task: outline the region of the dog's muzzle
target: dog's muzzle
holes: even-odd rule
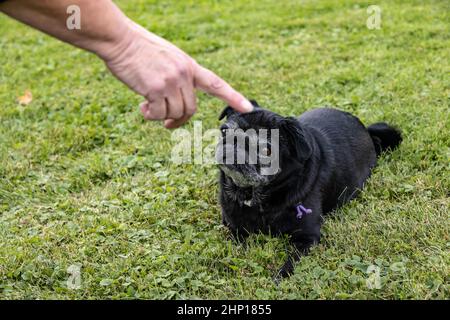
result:
[[[246,152],[244,149],[238,148],[233,145],[226,144],[222,141],[217,145],[216,152],[216,160],[222,170],[228,177],[232,179],[235,184],[240,187],[254,187],[263,185],[269,182],[268,176],[261,175],[256,164],[249,164]]]

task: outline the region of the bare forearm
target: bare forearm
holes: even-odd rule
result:
[[[172,128],[180,125],[189,119],[196,111],[195,89],[200,89],[223,100],[240,112],[252,111],[253,107],[243,95],[236,91],[227,83],[209,70],[204,68],[180,49],[128,19],[112,1],[108,0],[8,0],[0,5],[0,11],[24,23],[66,42],[97,54],[105,63],[115,76],[134,91],[146,98],[146,102],[140,106],[145,118],[151,120],[164,120],[167,127]],[[67,10],[71,6],[78,6],[80,15],[80,25],[75,28],[68,28],[67,21],[69,17]]]
[[[128,32],[130,32],[130,21],[111,0],[8,0],[0,5],[0,11],[24,23],[66,42],[103,56],[109,51],[113,50],[121,40],[126,38]],[[72,5],[77,5],[80,9],[80,29],[69,29],[66,23],[69,16],[66,9]]]

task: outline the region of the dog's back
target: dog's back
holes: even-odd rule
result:
[[[323,178],[326,197],[323,208],[325,213],[330,211],[354,198],[363,187],[364,183],[370,175],[372,169],[376,164],[377,156],[388,147],[394,148],[400,143],[401,139],[399,132],[385,124],[378,124],[371,126],[369,130],[364,126],[358,118],[349,113],[329,108],[319,108],[304,113],[298,119],[301,125],[309,128],[318,142],[322,156],[320,173]]]

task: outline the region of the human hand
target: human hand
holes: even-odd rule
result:
[[[163,120],[166,128],[177,128],[190,119],[197,109],[196,102],[195,90],[199,89],[221,99],[239,112],[250,112],[253,108],[251,103],[241,94],[235,90],[227,83],[211,71],[199,65],[196,61],[174,45],[141,27],[130,20],[129,22],[130,28],[128,33],[123,35],[121,41],[111,50],[101,55],[111,72],[120,80],[147,100],[141,104],[141,110],[146,120]]]

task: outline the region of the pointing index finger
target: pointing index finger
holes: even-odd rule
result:
[[[197,65],[194,73],[195,87],[209,94],[217,97],[222,100],[228,104],[237,111],[244,113],[249,112],[253,110],[253,105],[241,94],[235,90],[226,82],[211,71],[199,65]]]

